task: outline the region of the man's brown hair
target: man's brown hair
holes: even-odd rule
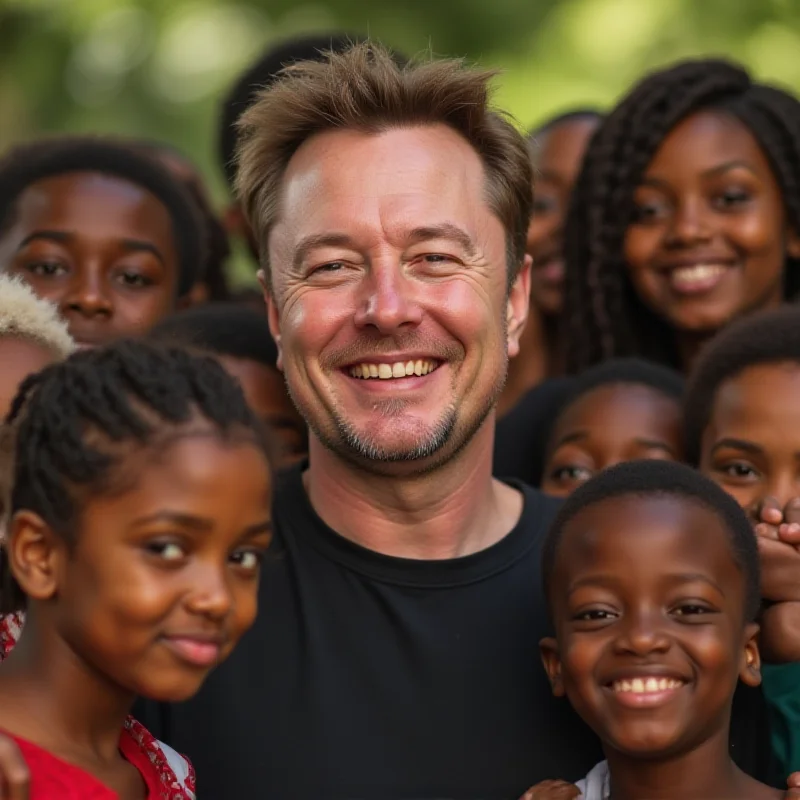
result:
[[[524,259],[526,236],[532,208],[532,170],[526,142],[504,114],[489,107],[490,83],[497,71],[467,68],[461,60],[432,60],[398,65],[388,50],[376,43],[363,42],[339,53],[331,52],[323,62],[302,61],[285,68],[279,80],[263,91],[255,103],[241,116],[236,189],[259,248],[261,262],[270,283],[267,239],[278,214],[281,182],[289,160],[303,142],[315,134],[336,129],[351,129],[376,134],[392,128],[444,124],[462,135],[478,153],[485,167],[487,202],[506,230],[509,287]]]

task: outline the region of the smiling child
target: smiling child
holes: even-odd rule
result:
[[[545,541],[542,570],[556,636],[541,641],[542,657],[556,695],[565,695],[602,741],[606,758],[578,785],[585,800],[765,800],[785,796],[743,773],[729,755],[730,720],[734,693],[740,681],[752,687],[761,681],[756,618],[759,605],[759,560],[751,525],[735,501],[712,482],[684,465],[660,461],[641,461],[618,465],[579,488],[564,504]]]
[[[31,800],[149,800],[194,798],[193,775],[186,761],[128,716],[136,695],[174,702],[192,697],[212,668],[225,659],[255,618],[260,560],[270,541],[270,470],[260,424],[247,406],[240,389],[215,360],[142,343],[122,342],[105,348],[83,352],[26,380],[14,402],[6,431],[14,457],[7,542],[0,552],[0,596],[7,611],[27,607],[23,634],[0,667],[0,730],[14,737],[33,775]]]

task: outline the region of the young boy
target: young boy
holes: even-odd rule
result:
[[[760,601],[758,552],[750,523],[736,502],[713,482],[685,466],[661,461],[638,461],[611,468],[576,491],[564,504],[545,541],[542,564],[545,589],[557,636],[541,641],[542,657],[556,695],[565,695],[602,741],[606,758],[578,786],[585,800],[608,800],[631,800],[773,800],[786,794],[758,782],[737,768],[729,755],[730,721],[734,693],[739,682],[755,687],[761,681],[756,618]]]
[[[0,160],[0,271],[23,277],[37,295],[55,304],[79,347],[98,346],[119,338],[141,335],[184,302],[204,268],[206,232],[195,204],[182,185],[154,160],[108,138],[85,136],[42,140],[14,147]]]
[[[683,448],[680,404],[684,384],[680,374],[668,368],[639,359],[612,359],[578,376],[552,427],[543,468],[542,490],[554,496],[565,497],[600,471],[615,464],[636,459],[654,459],[681,460]]]
[[[684,407],[687,459],[732,496],[747,511],[756,527],[762,570],[762,593],[768,602],[761,615],[762,649],[767,659],[775,662],[764,667],[764,693],[771,712],[772,744],[782,773],[800,767],[800,665],[800,656],[785,633],[800,624],[800,555],[797,551],[800,485],[800,310],[791,306],[751,317],[729,327],[711,342],[690,376]]]

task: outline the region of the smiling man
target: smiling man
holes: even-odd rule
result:
[[[539,578],[539,544],[557,503],[528,488],[492,479],[494,408],[527,315],[530,262],[524,247],[531,207],[531,169],[524,140],[504,118],[487,107],[490,74],[447,60],[400,68],[383,48],[363,44],[320,63],[305,62],[289,69],[243,117],[238,190],[262,254],[262,278],[271,326],[290,393],[310,427],[309,462],[278,489],[274,515],[277,553],[263,565],[260,617],[252,631],[195,700],[176,708],[142,707],[148,725],[194,761],[203,798],[229,798],[513,798],[544,777],[579,778],[598,758],[599,746],[566,705],[551,698],[536,647],[547,626]]]

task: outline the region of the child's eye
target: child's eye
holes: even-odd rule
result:
[[[147,550],[156,555],[163,560],[168,561],[178,561],[185,557],[186,553],[185,549],[180,545],[174,542],[152,542],[147,544]]]
[[[676,607],[673,612],[675,615],[683,617],[707,615],[713,613],[713,609],[709,608],[708,606],[696,603],[685,603]]]
[[[732,188],[726,190],[717,196],[714,200],[714,205],[723,210],[728,210],[744,204],[750,200],[750,193],[742,189],[736,188]]]
[[[558,203],[555,198],[544,196],[535,197],[534,196],[533,213],[534,216],[540,216],[555,212],[558,207]]]
[[[576,465],[566,465],[555,469],[550,473],[553,480],[567,482],[587,482],[592,476],[592,472],[587,468]]]
[[[236,550],[231,556],[231,561],[242,569],[249,571],[254,571],[258,569],[263,559],[263,553],[259,551],[247,549],[249,550]]]
[[[615,612],[605,609],[591,609],[580,612],[573,618],[577,621],[605,621],[613,619],[617,616]]]
[[[32,274],[41,277],[54,277],[67,271],[66,268],[61,264],[57,262],[41,261],[35,261],[26,265],[25,269]]]
[[[634,222],[641,224],[646,224],[657,220],[666,216],[668,210],[666,202],[653,200],[651,201],[636,203],[634,210]]]
[[[128,287],[141,288],[152,285],[153,281],[148,277],[137,272],[125,270],[118,275],[118,281]]]
[[[758,477],[758,472],[753,466],[746,462],[742,461],[734,461],[723,465],[718,468],[719,472],[731,479],[741,481],[752,480]]]

